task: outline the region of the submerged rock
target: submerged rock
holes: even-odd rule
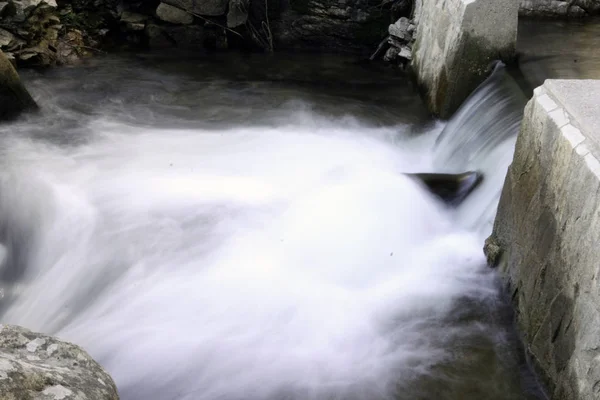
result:
[[[11,62],[4,53],[0,51],[0,120],[8,119],[15,117],[24,111],[37,109],[37,105],[31,96],[22,84],[18,74]]]
[[[457,174],[423,173],[407,174],[423,183],[429,191],[448,204],[455,206],[461,203],[483,180],[483,175],[478,172],[470,171],[465,173]]]
[[[0,325],[0,398],[8,400],[47,400],[51,399],[72,400],[118,400],[117,389],[112,379],[101,366],[92,359],[84,350],[77,346],[43,334],[35,333],[21,327],[5,325]]]

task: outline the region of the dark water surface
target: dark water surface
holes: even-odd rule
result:
[[[520,69],[530,87],[534,88],[543,84],[545,79],[600,79],[600,19],[559,21],[549,20],[534,20],[524,19],[519,22],[518,44],[517,48],[520,55]]]

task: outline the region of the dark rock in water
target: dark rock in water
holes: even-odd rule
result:
[[[31,110],[37,109],[37,105],[31,96],[21,82],[18,74],[12,64],[3,52],[0,51],[0,119],[3,120],[12,118],[18,116],[21,112]]]
[[[119,400],[117,389],[112,379],[101,366],[92,359],[84,350],[77,346],[43,334],[35,333],[21,327],[5,325],[0,325],[0,399],[31,400],[61,399],[66,400]]]
[[[483,175],[478,172],[469,171],[464,173],[458,174],[421,173],[411,174],[406,174],[420,181],[426,186],[429,191],[437,196],[449,205],[456,206],[462,202],[483,180]]]

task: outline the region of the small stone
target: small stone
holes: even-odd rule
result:
[[[408,29],[410,25],[410,21],[407,17],[402,17],[397,21],[393,24],[389,25],[388,31],[390,35],[395,36],[401,39],[407,39],[408,33]]]
[[[130,31],[143,31],[145,28],[145,23],[127,23],[126,26],[127,30]]]
[[[36,338],[28,343],[26,346],[27,350],[30,352],[36,352],[38,348],[46,343],[46,340],[41,338]]]
[[[2,15],[5,9],[9,4],[8,2],[0,2],[0,15]]]
[[[42,393],[47,396],[53,396],[52,398],[55,400],[59,400],[68,399],[69,397],[73,392],[67,388],[61,385],[55,385],[44,390]]]
[[[124,11],[121,15],[121,21],[125,23],[145,23],[148,19],[149,17],[145,15],[131,12],[128,11]]]
[[[0,47],[2,47],[9,46],[11,42],[15,39],[15,36],[11,33],[10,32],[0,28]]]
[[[398,55],[398,49],[393,47],[390,47],[386,52],[384,56],[384,60],[388,62],[391,62],[396,60]]]
[[[583,17],[587,15],[587,12],[582,8],[576,5],[572,5],[568,10],[568,16],[573,17]]]
[[[247,22],[248,17],[249,1],[247,0],[230,0],[229,5],[229,10],[227,16],[227,26],[230,28],[234,28],[243,25]]]
[[[53,353],[58,350],[58,344],[54,343],[56,344],[52,344],[49,346],[48,347],[46,351],[48,356],[52,356]]]
[[[166,22],[183,25],[190,25],[193,21],[193,16],[187,12],[181,9],[165,3],[160,3],[156,10],[156,16],[160,19]]]
[[[412,61],[412,53],[411,49],[407,46],[402,46],[399,53],[398,54],[399,57],[410,61],[411,59]]]
[[[484,253],[487,259],[488,264],[491,268],[495,268],[498,264],[500,260],[502,254],[502,250],[494,237],[491,236],[486,239],[484,246]]]

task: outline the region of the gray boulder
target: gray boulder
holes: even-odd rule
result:
[[[98,363],[93,360],[87,353],[78,346],[16,326],[0,325],[0,399],[10,400],[119,400],[115,384],[111,378]]]
[[[408,40],[413,38],[409,30],[410,25],[411,27],[411,23],[409,19],[405,17],[399,19],[393,24],[389,25],[388,31],[390,35],[394,36],[400,39],[406,39]]]
[[[156,16],[163,21],[175,24],[186,25],[193,23],[193,16],[184,10],[170,5],[165,3],[160,3],[156,11]]]
[[[37,105],[23,85],[13,65],[4,53],[0,51],[0,120],[8,119],[16,116],[24,111],[37,109]]]
[[[221,16],[226,14],[228,4],[228,0],[165,0],[164,3],[171,5],[198,15],[215,16]]]
[[[229,5],[229,9],[227,15],[227,26],[230,28],[234,28],[245,24],[248,20],[249,4],[249,0],[230,0]]]

